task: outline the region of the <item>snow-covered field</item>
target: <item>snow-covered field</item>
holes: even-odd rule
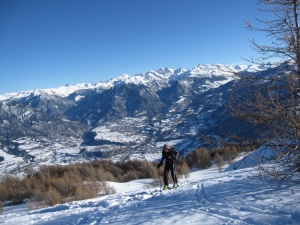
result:
[[[272,225],[293,224],[300,224],[300,184],[299,179],[287,181],[279,181],[264,179],[254,167],[249,167],[220,173],[214,168],[192,172],[189,178],[180,179],[180,186],[177,190],[159,191],[159,186],[153,187],[154,183],[151,179],[133,181],[126,183],[108,183],[117,190],[116,194],[88,200],[73,202],[37,210],[27,211],[26,205],[6,207],[3,213],[0,217],[0,224],[20,224],[24,225],[35,224],[49,224],[53,225],[64,224],[153,224],[210,224],[214,225],[223,224],[268,224]]]

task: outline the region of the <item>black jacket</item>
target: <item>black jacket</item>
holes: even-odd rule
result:
[[[165,161],[166,164],[173,164],[176,160],[177,152],[172,146],[168,149],[163,149],[162,154],[162,158],[159,164],[158,163],[158,167],[160,167],[165,159]]]

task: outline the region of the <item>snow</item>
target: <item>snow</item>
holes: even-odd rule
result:
[[[181,96],[180,98],[176,103],[180,104],[181,103],[185,101],[186,97],[185,96]]]
[[[208,225],[229,224],[268,224],[272,225],[291,224],[300,224],[300,186],[298,180],[278,181],[270,179],[263,179],[255,167],[249,167],[223,172],[219,172],[216,167],[204,170],[191,172],[190,177],[179,179],[180,186],[177,190],[159,191],[160,187],[150,179],[138,180],[125,183],[108,183],[116,189],[116,194],[99,197],[94,199],[72,202],[41,209],[29,211],[22,205],[4,209],[4,214],[0,216],[0,223],[7,224],[20,224],[24,225],[35,224],[45,225],[68,224],[161,224],[204,224]]]
[[[3,175],[5,170],[6,171],[14,170],[20,165],[18,164],[22,164],[24,161],[22,157],[18,157],[12,154],[10,154],[5,151],[1,149],[0,150],[0,156],[4,158],[4,161],[0,162],[0,171],[3,171]]]
[[[120,132],[115,132],[104,126],[102,128],[101,126],[96,128],[93,131],[97,133],[96,137],[94,138],[97,140],[106,140],[118,142],[128,142],[138,140],[136,139],[141,138],[137,135],[131,135],[130,137],[127,135]]]
[[[135,142],[139,143],[147,137],[140,133],[136,133],[132,128],[132,124],[134,124],[135,128],[142,127],[143,127],[143,121],[148,119],[146,118],[148,117],[141,116],[137,118],[124,117],[121,121],[119,121],[116,123],[106,123],[105,125],[96,127],[96,128],[92,131],[96,133],[96,135],[95,139],[98,140],[105,140],[113,142],[122,142],[127,143],[131,142]],[[147,128],[143,129],[144,130]]]
[[[213,64],[201,64],[190,70],[188,70],[181,68],[177,69],[163,68],[156,71],[154,70],[144,73],[142,73],[132,76],[125,74],[116,78],[106,81],[102,81],[94,83],[81,83],[73,85],[67,85],[56,88],[39,89],[26,91],[22,91],[15,93],[7,93],[3,95],[0,95],[0,101],[5,101],[11,99],[18,99],[27,97],[31,95],[37,96],[38,95],[55,95],[63,97],[67,97],[71,94],[77,91],[81,90],[92,89],[100,91],[109,89],[119,84],[124,83],[128,84],[130,83],[138,85],[144,85],[148,83],[157,81],[164,80],[168,83],[168,80],[176,80],[183,76],[196,76],[203,77],[222,76],[226,77],[226,83],[234,78],[233,73],[244,71],[252,72],[256,72],[268,69],[269,68],[276,67],[277,63],[266,63],[268,64],[256,65],[235,65]],[[75,97],[75,100],[78,101],[85,96],[80,95]]]

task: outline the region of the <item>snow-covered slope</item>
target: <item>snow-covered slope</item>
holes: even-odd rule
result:
[[[117,189],[116,194],[88,200],[73,202],[37,210],[27,211],[25,205],[17,206],[10,206],[5,209],[4,214],[0,216],[0,223],[7,225],[21,224],[26,225],[32,224],[46,225],[71,224],[75,225],[92,224],[170,224],[174,225],[189,224],[222,225],[227,224],[248,225],[277,225],[290,224],[295,225],[300,224],[300,187],[298,182],[292,180],[281,182],[262,179],[254,167],[219,173],[216,168],[192,172],[190,177],[180,179],[180,187],[176,190],[159,192],[159,186],[149,187],[151,180],[139,180],[121,184],[109,183]]]

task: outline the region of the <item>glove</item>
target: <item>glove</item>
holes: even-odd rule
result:
[[[158,169],[162,164],[163,163],[159,163],[157,166]]]

